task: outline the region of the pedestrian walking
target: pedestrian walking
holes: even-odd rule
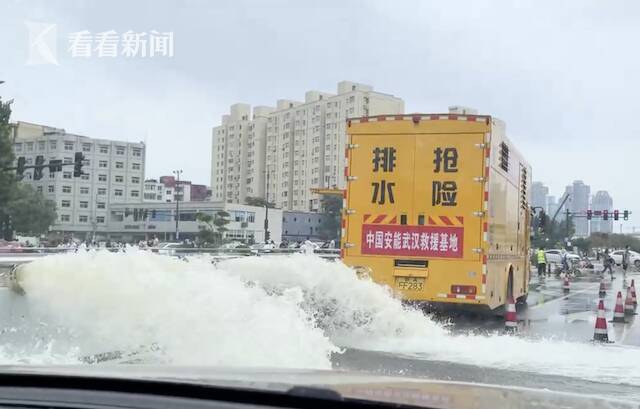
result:
[[[630,260],[630,250],[628,245],[627,245],[623,254],[622,261],[623,274],[626,275],[627,270],[629,266]]]
[[[544,252],[544,248],[545,247],[541,246],[540,247],[537,251],[537,261],[538,277],[542,277],[545,275],[547,262],[546,253]]]
[[[605,248],[605,251],[602,258],[603,258],[603,269],[601,273],[603,274],[608,270],[609,270],[611,277],[612,280],[615,279],[612,267],[613,261],[612,257],[609,254],[609,250]]]

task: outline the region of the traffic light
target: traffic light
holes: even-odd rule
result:
[[[591,218],[593,217],[593,213],[590,208],[588,211],[587,209],[587,220],[591,220]]]
[[[625,221],[628,220],[629,216],[629,212],[628,210],[624,210],[623,213],[623,218]]]
[[[613,214],[614,221],[618,221],[619,219],[619,211],[614,209]]]
[[[24,157],[19,157],[17,161],[17,163],[16,176],[20,179],[23,177],[25,168],[26,160],[26,158]]]
[[[606,221],[607,219],[608,221],[608,217],[609,215],[608,210],[603,210],[602,213],[602,219]]]
[[[36,167],[34,168],[33,179],[34,180],[38,180],[42,179],[43,174],[44,160],[45,162],[44,156],[40,155],[38,155],[37,157],[36,155],[35,163]]]
[[[53,159],[49,161],[49,171],[52,176],[55,172],[63,171],[62,170],[62,160],[58,159],[56,160]]]
[[[79,177],[83,174],[82,170],[83,162],[85,158],[82,152],[76,152],[74,158],[74,171],[73,176],[75,177]]]
[[[546,214],[544,210],[541,210],[539,214],[539,217],[538,226],[540,230],[544,231],[545,226],[546,222]]]

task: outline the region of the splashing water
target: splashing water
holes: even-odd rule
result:
[[[265,366],[291,368],[330,368],[330,355],[343,348],[356,348],[412,355],[420,358],[575,377],[594,381],[640,385],[640,348],[626,348],[544,340],[528,340],[511,336],[451,335],[447,329],[422,314],[405,306],[385,288],[367,280],[361,280],[343,264],[303,255],[237,258],[212,265],[206,257],[183,261],[149,253],[131,251],[124,254],[101,252],[45,257],[22,267],[21,280],[30,309],[47,318],[48,325],[64,328],[69,339],[67,356],[77,357],[112,350],[138,350],[143,346],[158,345],[152,355],[156,360],[169,363],[232,366]],[[61,333],[50,340],[60,344]]]

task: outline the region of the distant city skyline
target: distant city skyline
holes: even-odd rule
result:
[[[597,190],[592,194],[591,186],[580,180],[575,180],[567,185],[561,195],[557,196],[550,194],[551,190],[543,181],[532,181],[532,188],[531,207],[542,207],[551,219],[558,209],[566,194],[570,193],[570,197],[563,206],[559,213],[564,212],[567,207],[573,212],[582,212],[590,209],[594,211],[608,210],[611,216],[607,222],[596,217],[589,221],[585,219],[575,218],[574,223],[576,227],[576,235],[581,236],[597,232],[608,233],[620,233],[622,228],[622,233],[631,233],[640,231],[640,226],[634,226],[629,221],[625,222],[622,218],[622,212],[630,209],[614,205],[613,195],[608,190]],[[617,222],[613,220],[613,210],[620,210],[620,218]],[[559,214],[556,219],[563,220],[563,216]]]

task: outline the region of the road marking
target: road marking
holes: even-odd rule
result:
[[[591,291],[597,287],[599,288],[599,283],[597,283],[591,286],[590,286],[583,290],[570,292],[570,293],[561,297],[553,299],[550,301],[539,304],[529,307],[530,310],[538,308],[543,306],[547,306],[555,302],[558,302],[569,298],[575,295]]]

